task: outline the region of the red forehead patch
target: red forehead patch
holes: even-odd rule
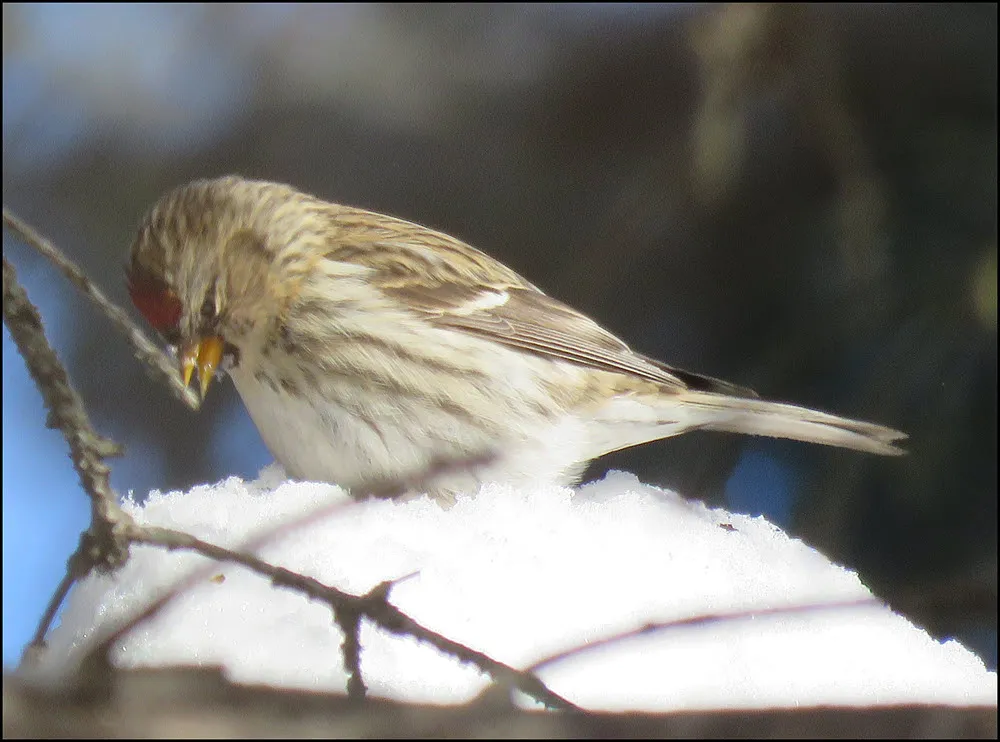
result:
[[[128,290],[133,303],[154,329],[161,332],[165,332],[177,328],[182,312],[182,306],[180,300],[172,290],[159,280],[146,277],[130,275],[128,282]]]

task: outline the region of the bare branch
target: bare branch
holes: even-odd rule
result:
[[[39,645],[58,606],[71,584],[95,567],[104,570],[113,570],[127,561],[129,544],[126,532],[132,521],[122,510],[110,485],[108,466],[104,462],[105,457],[120,454],[121,448],[112,441],[99,435],[93,428],[80,398],[71,385],[65,369],[46,339],[40,316],[17,281],[15,268],[3,257],[3,319],[48,409],[47,425],[61,431],[69,446],[73,463],[84,489],[91,501],[91,524],[81,538],[80,546],[69,561],[67,574],[46,611],[36,633],[33,646]]]
[[[412,636],[461,661],[473,665],[502,683],[518,689],[552,709],[577,710],[576,705],[547,688],[537,676],[530,672],[523,672],[496,660],[483,653],[448,638],[422,625],[389,603],[385,591],[378,588],[363,596],[355,596],[324,584],[315,579],[269,563],[251,554],[220,547],[179,531],[152,526],[133,525],[129,534],[131,542],[160,545],[170,550],[186,550],[193,551],[220,561],[234,562],[270,578],[275,585],[293,589],[313,599],[326,603],[331,609],[365,616],[379,626],[395,634]],[[136,626],[135,621],[129,621],[129,628]],[[120,630],[115,637],[125,632]]]
[[[819,611],[847,609],[868,606],[872,607],[884,605],[875,598],[863,598],[856,600],[762,608],[724,613],[706,614],[665,622],[651,623],[628,631],[617,633],[601,639],[592,640],[583,645],[559,652],[537,661],[528,668],[532,673],[572,657],[613,644],[620,643],[639,636],[702,625],[754,619],[774,615],[788,615]]]
[[[360,701],[365,699],[367,692],[360,666],[360,624],[361,615],[357,611],[340,609],[334,609],[334,614],[344,636],[342,644],[342,651],[344,667],[348,677],[347,687],[348,695],[351,699]]]
[[[54,263],[73,284],[109,318],[125,336],[132,346],[135,354],[145,368],[158,381],[164,382],[169,390],[182,402],[192,410],[198,410],[201,400],[193,390],[184,386],[177,369],[176,361],[163,352],[158,345],[149,340],[128,315],[103,294],[75,263],[29,225],[10,212],[4,207],[3,212],[4,224],[13,231],[26,243]]]

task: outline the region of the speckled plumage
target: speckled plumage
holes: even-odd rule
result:
[[[392,217],[323,201],[284,185],[229,177],[190,183],[164,196],[146,216],[132,249],[128,275],[133,300],[154,327],[196,359],[206,382],[212,371],[196,351],[212,338],[220,339],[233,364],[229,372],[270,450],[293,477],[339,483],[361,495],[367,486],[388,481],[418,482],[445,500],[490,478],[517,482],[536,477],[570,482],[589,460],[604,453],[694,429],[712,429],[792,438],[884,454],[901,453],[892,443],[906,436],[889,428],[759,399],[752,392],[722,381],[676,369],[637,353],[584,315],[545,294],[501,263],[448,235]],[[443,467],[440,479],[424,481],[428,467],[486,461],[466,467]]]

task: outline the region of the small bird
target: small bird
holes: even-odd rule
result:
[[[228,372],[269,450],[293,478],[339,484],[360,496],[389,482],[419,482],[422,490],[446,502],[486,481],[575,483],[589,460],[610,452],[694,430],[716,430],[786,438],[892,455],[904,452],[893,443],[907,436],[899,431],[802,407],[762,400],[746,388],[672,367],[638,353],[588,317],[542,292],[508,267],[447,234],[387,215],[327,202],[286,185],[231,176],[188,183],[165,195],[145,216],[131,250],[126,279],[133,304],[177,352],[185,385],[197,370],[203,397],[220,368]]]

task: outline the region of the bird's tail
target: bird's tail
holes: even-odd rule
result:
[[[847,448],[884,455],[900,455],[906,452],[894,443],[908,437],[905,433],[878,424],[850,419],[819,411],[789,404],[706,393],[688,394],[688,402],[703,410],[706,418],[701,428],[713,430],[791,439]]]
[[[605,441],[611,445],[606,452],[694,430],[711,430],[790,439],[846,448],[883,455],[900,455],[906,452],[895,443],[908,437],[905,433],[877,424],[854,420],[795,405],[709,392],[687,391],[675,395],[629,400],[621,398],[601,416],[617,428]]]

